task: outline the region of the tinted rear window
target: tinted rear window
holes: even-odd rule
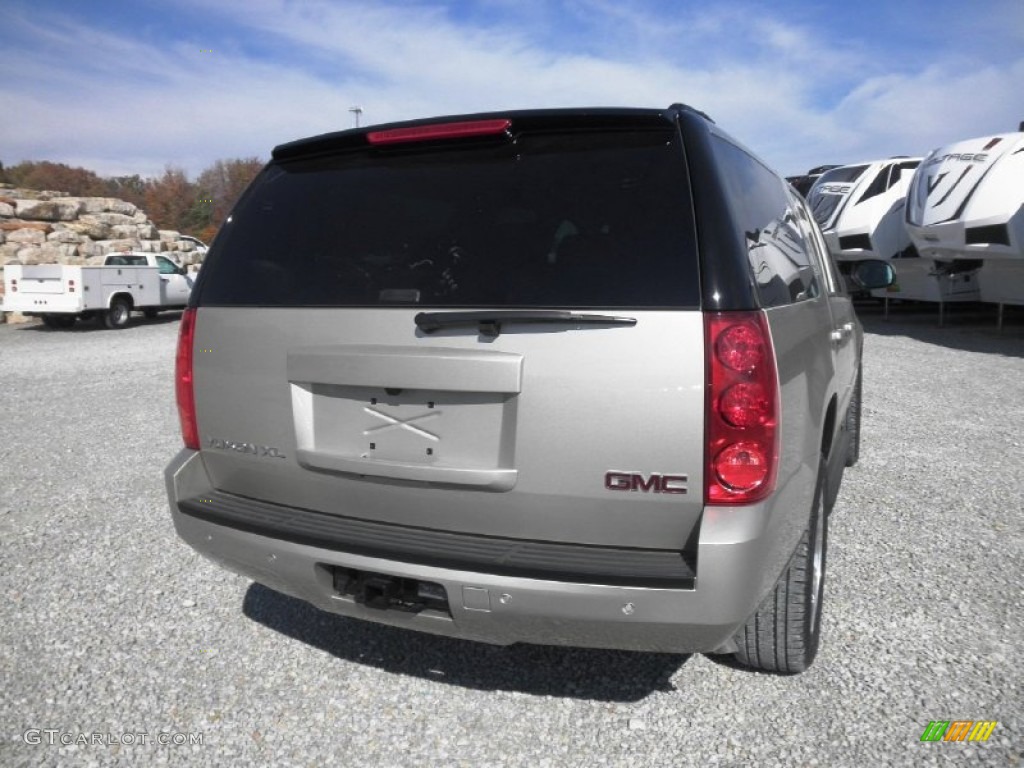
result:
[[[572,307],[698,307],[699,281],[688,185],[677,133],[658,130],[522,135],[513,142],[460,143],[433,149],[362,150],[277,163],[264,171],[225,224],[205,265],[199,305],[297,306]]]

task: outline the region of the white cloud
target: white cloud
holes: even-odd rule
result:
[[[867,79],[850,93],[826,118],[826,134],[808,137],[823,149],[830,141],[835,147],[837,161],[848,162],[900,154],[923,155],[935,147],[971,137],[1016,130],[1024,114],[1021,84],[1024,80],[1024,60],[1023,56],[998,66],[979,65],[964,61],[952,61],[908,74],[895,74]]]
[[[363,107],[363,124],[441,114],[530,107],[627,105],[660,107],[682,100],[704,111],[783,172],[794,173],[816,164],[926,151],[936,143],[1015,127],[1024,114],[1020,97],[1024,57],[998,65],[967,57],[886,73],[886,53],[862,43],[839,45],[811,26],[718,3],[710,11],[685,9],[668,20],[650,11],[603,0],[578,0],[563,12],[556,30],[550,5],[488,0],[478,9],[506,20],[501,24],[459,21],[441,4],[326,3],[261,0],[240,4],[179,0],[183,8],[201,8],[211,19],[209,30],[183,31],[161,43],[112,33],[92,24],[40,13],[33,22],[8,10],[4,20],[16,25],[17,74],[0,81],[0,158],[9,164],[24,159],[50,159],[93,168],[102,174],[133,173],[156,176],[170,162],[195,174],[218,158],[267,156],[274,143],[352,126],[351,105]],[[205,37],[217,29],[228,30],[222,41]]]

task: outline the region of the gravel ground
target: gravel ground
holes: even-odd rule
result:
[[[171,375],[177,315],[114,332],[86,329],[50,331],[36,325],[0,327],[0,766],[32,765],[531,766],[779,765],[786,766],[1018,765],[1023,764],[1021,526],[1024,508],[1024,332],[1019,321],[997,336],[990,318],[982,326],[965,315],[939,330],[932,316],[867,317],[862,463],[848,473],[832,523],[822,651],[809,673],[788,679],[750,673],[709,658],[520,646],[504,650],[331,617],[209,564],[176,538],[167,509],[161,471],[180,446]],[[922,743],[919,739],[929,720],[998,720],[988,743]]]

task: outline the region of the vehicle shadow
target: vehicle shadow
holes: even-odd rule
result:
[[[76,321],[70,328],[51,328],[39,321],[24,322],[12,324],[12,328],[18,332],[67,333],[84,333],[100,331],[109,332],[98,317],[93,319]],[[127,325],[118,330],[122,331],[129,330],[134,327],[156,325],[176,324],[180,322],[182,310],[173,310],[159,313],[155,318],[145,318],[139,313],[133,313],[131,319]]]
[[[568,648],[551,646],[517,645],[502,647],[380,625],[323,612],[307,603],[254,583],[249,587],[243,602],[243,614],[263,626],[344,660],[370,666],[386,671],[478,690],[498,690],[540,695],[617,702],[636,702],[656,691],[673,691],[672,676],[688,661],[690,655]]]
[[[920,341],[953,349],[1024,358],[1024,307],[1004,306],[1003,325],[1001,331],[998,326],[998,311],[996,305],[976,303],[948,304],[945,308],[943,324],[939,325],[938,304],[923,302],[891,302],[887,318],[882,303],[858,302],[856,307],[858,316],[866,333],[885,336],[906,336]]]

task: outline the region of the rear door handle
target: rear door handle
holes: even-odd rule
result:
[[[852,323],[846,323],[841,327],[833,330],[830,335],[831,340],[836,344],[840,344],[843,340],[851,335],[854,327]]]

